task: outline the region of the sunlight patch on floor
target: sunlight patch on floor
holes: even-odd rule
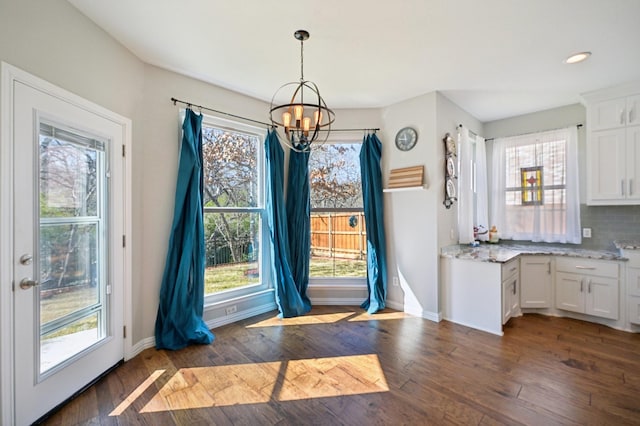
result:
[[[299,325],[303,325],[324,324],[337,322],[357,314],[354,312],[342,312],[337,313],[314,315],[306,315],[290,318],[283,318],[273,317],[257,323],[249,325],[245,328],[252,328],[276,326]]]
[[[411,316],[403,312],[396,312],[380,313],[370,314],[366,313],[361,313],[347,320],[351,322],[356,321],[388,320],[394,320],[401,319],[410,318]]]
[[[376,354],[336,357],[207,367],[187,368],[180,369],[151,399],[142,409],[141,413],[235,405],[265,403],[272,400],[281,401],[342,396],[390,391]],[[125,401],[136,400],[132,393]],[[119,406],[114,412],[121,411]]]
[[[141,384],[123,401],[108,415],[111,416],[118,416],[124,412],[137,398],[145,392],[147,388],[153,384],[166,370],[156,370]]]

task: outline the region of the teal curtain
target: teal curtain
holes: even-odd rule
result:
[[[305,314],[310,310],[311,306],[308,298],[300,293],[302,287],[306,292],[306,286],[297,285],[292,271],[290,255],[291,251],[286,207],[284,197],[284,153],[280,144],[275,130],[271,130],[267,134],[265,145],[267,177],[266,181],[267,195],[266,205],[268,217],[270,252],[271,256],[272,278],[274,282],[276,301],[281,317],[293,317]],[[306,274],[308,275],[308,266]]]
[[[155,327],[156,348],[161,349],[180,349],[190,344],[209,344],[214,340],[214,336],[203,321],[205,244],[204,236],[202,189],[202,116],[194,113],[191,109],[187,109],[184,120],[175,199],[174,214],[169,244],[161,287],[159,304]]]
[[[370,313],[374,313],[385,308],[387,288],[386,244],[384,226],[383,188],[380,164],[382,149],[382,144],[375,134],[364,137],[360,153],[360,162],[364,212],[367,231],[367,272],[368,298],[360,305]]]
[[[293,279],[304,305],[305,313],[311,309],[311,303],[307,295],[309,276],[311,242],[310,237],[310,189],[308,167],[310,151],[298,152],[291,150],[289,154],[288,184],[286,204],[289,244],[289,257]]]

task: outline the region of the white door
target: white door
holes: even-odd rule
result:
[[[68,101],[18,81],[13,81],[13,265],[14,402],[16,424],[28,424],[36,420],[124,358],[123,323],[124,267],[123,228],[125,214],[122,146],[125,133],[122,124]]]

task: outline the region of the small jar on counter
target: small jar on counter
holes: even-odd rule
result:
[[[498,243],[499,241],[499,236],[498,231],[495,225],[493,225],[489,231],[489,242],[492,243]]]

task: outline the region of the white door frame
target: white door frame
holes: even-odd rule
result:
[[[1,80],[0,87],[0,310],[0,424],[13,425],[15,420],[14,368],[13,349],[14,335],[13,286],[13,227],[14,223],[13,212],[13,176],[14,172],[13,157],[13,145],[14,119],[13,115],[14,95],[14,82],[19,82],[117,123],[123,126],[123,142],[126,153],[131,153],[131,120],[102,107],[2,61],[0,67]],[[132,233],[131,158],[128,154],[125,158],[124,173],[124,227],[127,243],[125,249],[124,272],[124,317],[123,322],[128,331],[125,338],[123,358],[128,359],[132,354],[132,261],[131,238]]]

